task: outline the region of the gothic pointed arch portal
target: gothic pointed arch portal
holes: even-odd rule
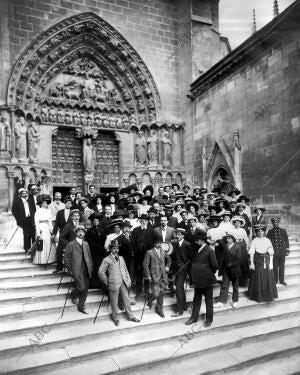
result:
[[[220,139],[215,141],[213,150],[210,159],[206,164],[207,165],[206,178],[208,188],[211,192],[214,188],[221,189],[227,192],[236,185],[234,177],[233,160],[231,155],[224,142]]]
[[[129,132],[131,128],[159,121],[161,103],[157,87],[149,70],[138,54],[122,35],[105,21],[93,13],[83,13],[62,20],[39,35],[21,54],[12,71],[8,88],[7,105],[14,109],[15,114],[34,119],[43,127],[52,127],[52,173],[55,185],[78,185],[85,189],[92,182],[103,186],[118,187],[122,173],[119,168],[119,138],[117,132]],[[75,152],[76,147],[83,148]]]

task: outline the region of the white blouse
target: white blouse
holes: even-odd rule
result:
[[[253,257],[255,252],[262,254],[264,254],[268,253],[271,255],[275,254],[274,253],[274,250],[271,242],[268,238],[264,237],[260,238],[259,237],[255,237],[251,242],[249,254],[250,254],[251,258]]]

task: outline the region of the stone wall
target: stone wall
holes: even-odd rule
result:
[[[205,143],[207,150],[208,163],[216,140],[222,143],[232,157],[234,131],[239,131],[240,137],[242,164],[241,163],[243,191],[257,202],[265,204],[282,203],[299,204],[300,174],[299,170],[300,150],[300,82],[298,69],[300,53],[300,29],[291,30],[279,33],[271,42],[266,43],[263,52],[258,54],[254,51],[248,54],[246,63],[227,74],[194,100],[195,179],[198,183],[202,184],[203,147]]]
[[[0,104],[4,104],[10,71],[22,50],[40,33],[64,18],[83,12],[94,12],[116,28],[138,52],[150,70],[159,89],[162,101],[162,119],[177,120],[180,116],[178,94],[178,45],[177,34],[178,12],[176,1],[166,0],[159,1],[155,0],[145,1],[127,0],[77,0],[12,0],[2,2],[0,18],[2,38],[0,48],[1,52],[0,57],[0,77],[2,84],[0,90]]]

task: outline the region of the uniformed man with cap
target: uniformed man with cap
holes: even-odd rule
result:
[[[72,302],[77,305],[78,311],[82,313],[87,314],[85,307],[85,302],[88,294],[89,282],[92,275],[93,269],[93,265],[89,247],[88,243],[84,239],[86,228],[82,225],[78,225],[75,229],[76,238],[67,244],[65,251],[64,258],[64,263],[67,268],[69,272],[74,278],[75,287],[71,293]]]
[[[119,324],[118,299],[120,294],[122,298],[124,307],[127,315],[127,320],[135,322],[140,322],[134,316],[131,309],[129,296],[128,294],[128,290],[131,286],[131,281],[129,273],[127,269],[126,264],[122,256],[119,256],[119,244],[117,238],[110,243],[110,255],[103,259],[102,263],[99,269],[98,275],[101,281],[107,286],[109,294],[111,304],[112,312],[112,319],[116,326],[120,325]]]
[[[285,258],[289,253],[289,240],[288,235],[285,229],[279,227],[280,219],[279,217],[273,217],[271,220],[273,228],[268,231],[267,236],[270,240],[272,244],[274,250],[273,261],[273,270],[274,274],[275,282],[286,286],[287,284],[284,279],[285,262]]]

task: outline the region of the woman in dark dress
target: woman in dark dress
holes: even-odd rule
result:
[[[278,296],[274,275],[273,270],[273,258],[274,250],[271,241],[265,237],[266,225],[259,224],[254,227],[257,236],[252,240],[249,253],[250,255],[250,276],[248,294],[249,292],[249,299],[259,302],[270,302],[279,297]]]

